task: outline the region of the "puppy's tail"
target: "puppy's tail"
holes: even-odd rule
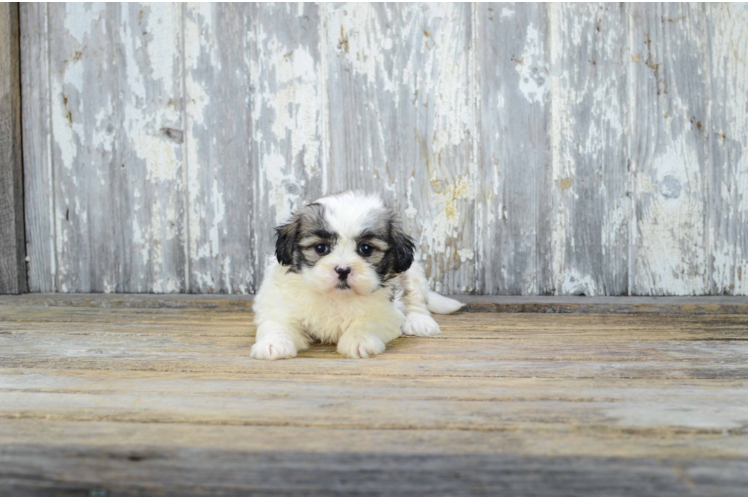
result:
[[[465,304],[453,299],[443,296],[429,290],[427,297],[428,298],[427,307],[430,312],[438,314],[450,314],[462,308]]]

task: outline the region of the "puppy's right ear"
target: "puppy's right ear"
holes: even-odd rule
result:
[[[292,264],[295,249],[298,223],[297,217],[293,217],[289,222],[276,228],[276,245],[275,254],[277,259],[280,264],[287,266]]]
[[[395,212],[392,212],[390,219],[390,237],[394,254],[393,272],[398,273],[402,273],[408,270],[411,266],[414,260],[415,248],[415,243],[413,239],[404,232],[400,218]]]

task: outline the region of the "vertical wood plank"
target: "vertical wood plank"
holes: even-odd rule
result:
[[[257,6],[255,30],[256,48],[252,72],[252,114],[254,135],[252,145],[256,174],[253,232],[255,255],[255,279],[251,290],[259,288],[268,257],[274,255],[275,227],[287,219],[293,210],[322,196],[325,172],[325,141],[324,118],[326,103],[324,80],[326,69],[322,64],[322,20],[319,5],[306,3],[264,3]]]
[[[531,295],[553,293],[550,252],[551,189],[550,96],[549,24],[546,5],[540,4],[480,4],[478,8],[482,46],[481,67],[481,183],[477,198],[479,217],[476,247],[480,255],[478,273],[483,278],[482,292],[488,294],[518,294]]]
[[[48,16],[47,3],[21,3],[20,8],[21,32],[22,115],[26,244],[28,259],[28,284],[30,292],[57,292],[56,277],[55,227],[54,206],[54,183],[52,175],[49,70],[49,34],[47,30]]]
[[[416,238],[430,284],[437,290],[469,293],[475,291],[474,238],[474,177],[475,97],[472,92],[473,59],[471,6],[467,4],[342,4],[328,7],[327,28],[330,110],[330,193],[353,188],[378,191],[401,212],[407,230]]]
[[[716,294],[748,295],[748,153],[746,149],[748,145],[748,4],[721,3],[708,5],[711,70],[711,102],[710,147],[712,168],[709,179],[710,199],[710,267],[712,279],[710,292]]]
[[[25,239],[24,218],[22,146],[21,139],[21,87],[19,33],[19,3],[2,3],[0,7],[0,294],[7,293],[17,294],[26,291]]]
[[[556,293],[560,295],[628,295],[628,224],[630,208],[626,148],[625,114],[627,106],[626,73],[628,54],[625,8],[620,4],[572,3],[557,3],[549,6],[551,14],[552,90],[553,198],[553,277]]]
[[[322,193],[324,162],[324,73],[321,67],[320,24],[319,7],[314,4],[285,4],[190,6],[186,12],[185,39],[187,70],[187,93],[190,248],[190,291],[201,293],[253,293],[259,285],[268,256],[274,253],[274,227],[286,219],[294,209],[319,197]]]
[[[705,11],[702,4],[627,4],[630,30],[629,42],[630,60],[630,156],[633,179],[634,206],[631,236],[631,295],[700,295],[708,292],[707,260],[706,201],[708,163],[709,97],[709,66]]]
[[[252,120],[252,80],[254,53],[254,24],[256,5],[244,4],[185,4],[184,32],[186,108],[186,135],[187,167],[186,173],[188,220],[189,293],[245,293],[253,291],[256,244],[253,239],[255,210],[254,186],[256,175],[252,144],[254,130]]]
[[[118,135],[123,133],[117,123],[118,81],[116,62],[117,57],[113,38],[120,28],[117,5],[96,4],[49,4],[49,32],[53,177],[54,181],[55,212],[58,289],[63,292],[115,291],[118,234],[116,174],[121,167],[115,147]]]
[[[54,168],[59,290],[85,292],[175,292],[183,289],[183,252],[181,240],[181,118],[179,107],[181,101],[180,42],[180,10],[176,5],[108,4],[71,4],[50,4],[50,27],[51,105]]]
[[[119,235],[117,242],[117,291],[159,293],[175,293],[185,290],[183,163],[183,144],[181,26],[182,14],[181,5],[176,3],[129,3],[120,5],[119,24],[114,41],[117,59],[118,122],[115,126],[123,131],[118,137],[116,155],[120,164],[114,176],[117,200],[115,218]]]
[[[748,140],[746,44],[748,16],[741,5],[648,4],[627,6],[502,4],[451,5],[291,4],[184,6],[168,4],[23,4],[21,8],[25,215],[29,286],[32,291],[206,292],[254,293],[273,244],[273,228],[295,208],[325,193],[354,188],[381,191],[402,213],[407,229],[418,238],[432,286],[444,292],[518,294],[748,294],[748,165],[743,151]]]

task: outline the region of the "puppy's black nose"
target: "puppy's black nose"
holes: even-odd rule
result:
[[[350,273],[352,268],[348,267],[344,268],[339,267],[335,267],[335,270],[338,274],[340,282],[341,281],[345,281]]]

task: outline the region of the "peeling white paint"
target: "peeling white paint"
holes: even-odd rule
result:
[[[174,144],[163,138],[148,132],[141,130],[136,139],[135,144],[135,149],[139,157],[145,161],[147,166],[147,175],[146,179],[152,182],[169,181],[176,181],[180,172],[181,164],[177,157]]]
[[[101,20],[103,11],[106,7],[106,3],[71,3],[65,3],[64,28],[68,35],[74,38],[78,43],[83,44],[90,33],[92,23]],[[105,27],[104,22],[101,27]]]
[[[707,13],[713,25],[710,47],[710,58],[712,66],[710,97],[713,103],[711,126],[712,147],[710,151],[712,165],[710,182],[717,181],[709,187],[718,194],[711,207],[710,222],[710,250],[713,292],[748,296],[748,149],[748,61],[748,4],[710,4]]]
[[[170,89],[174,87],[174,76],[179,74],[179,68],[175,68],[174,62],[179,56],[179,52],[181,36],[180,28],[181,8],[180,4],[160,3],[152,3],[146,8],[150,11],[147,16],[148,22],[146,28],[148,35],[147,51],[150,65],[152,80],[161,84],[164,89]]]
[[[621,44],[626,41],[620,11],[600,12],[599,6],[590,4],[554,4],[550,7],[551,91],[552,196],[554,208],[552,213],[551,238],[553,282],[557,293],[594,295],[625,292],[628,285],[623,278],[626,274],[625,265],[630,206],[626,193],[623,149],[625,145],[622,83],[623,79]]]
[[[710,126],[710,111],[702,106],[705,94],[709,96],[711,85],[706,77],[709,67],[707,34],[701,18],[688,15],[668,30],[649,32],[646,25],[631,23],[633,35],[640,40],[649,40],[639,61],[631,61],[638,96],[649,97],[650,101],[635,100],[633,110],[643,116],[630,115],[630,130],[638,132],[634,136],[632,162],[636,200],[635,240],[632,244],[633,264],[632,294],[702,295],[709,292],[706,193],[708,178],[708,149],[702,135]],[[655,14],[674,18],[687,12],[685,4],[638,4],[632,7],[630,18]],[[648,123],[646,130],[636,130],[639,123]]]
[[[181,6],[174,4],[156,4],[148,6],[130,4],[122,6],[123,24],[123,60],[126,79],[121,84],[120,103],[123,119],[123,137],[127,142],[123,166],[133,172],[142,172],[148,191],[157,194],[141,204],[139,190],[133,195],[134,205],[130,220],[133,242],[131,272],[137,274],[131,285],[141,292],[170,293],[181,291],[179,271],[172,255],[172,248],[182,249],[177,228],[181,216],[176,205],[181,199],[183,153],[179,137],[183,135],[178,103],[181,93],[181,81],[175,79],[181,72]]]
[[[481,94],[477,55],[486,50],[484,9],[448,4],[395,7],[366,4],[322,5],[320,19],[302,20],[317,7],[300,4],[247,8],[247,34],[237,39],[238,65],[220,73],[225,46],[216,6],[66,4],[49,51],[56,60],[48,79],[56,180],[54,245],[59,255],[59,291],[117,290],[115,272],[86,280],[87,246],[98,226],[89,222],[113,180],[131,182],[127,222],[112,221],[128,237],[130,282],[138,291],[175,292],[182,286],[169,270],[178,258],[172,246],[184,247],[188,266],[196,264],[191,290],[253,292],[255,268],[247,269],[238,251],[256,252],[248,261],[259,262],[273,235],[268,227],[283,220],[315,190],[350,182],[383,189],[402,207],[408,228],[421,233],[422,258],[437,289],[464,291],[466,279],[496,256],[479,249],[524,216],[510,198],[517,195],[503,174],[528,165],[505,165],[499,156],[480,159],[478,141],[503,141],[509,132],[501,127],[480,130],[476,114],[481,97],[493,103],[491,113],[515,112],[525,106],[541,121],[543,106],[550,105],[552,162],[549,193],[535,193],[532,203],[552,196],[551,227],[522,227],[509,244],[530,256],[539,242],[551,239],[551,280],[558,293],[605,294],[610,284],[578,261],[587,252],[607,258],[619,257],[631,223],[633,293],[705,293],[713,286],[722,293],[748,293],[748,158],[743,149],[748,140],[747,8],[731,4],[707,8],[714,31],[707,45],[699,16],[651,35],[653,46],[649,65],[635,22],[626,48],[606,18],[595,31],[597,6],[551,5],[543,16],[520,28],[514,63],[516,86]],[[251,248],[237,250],[231,235],[236,200],[228,197],[214,150],[222,147],[215,112],[225,101],[218,76],[249,83],[252,88],[235,103],[251,111],[248,175],[251,205],[242,224],[263,224],[251,229]],[[334,151],[336,163],[354,150],[353,161],[328,172],[331,155],[328,112],[340,102],[345,87],[352,143]],[[631,188],[635,211],[607,175],[613,168],[612,145],[623,149],[626,135],[638,138],[631,149]],[[705,116],[693,117],[696,107],[688,93],[709,78]],[[116,51],[100,43],[115,12],[121,21]],[[525,19],[521,6],[501,6],[492,22]],[[118,76],[115,90],[102,75],[102,94],[90,99],[95,74]],[[508,258],[490,271],[504,279],[517,273]],[[527,290],[536,290],[538,269],[522,270]],[[629,81],[614,78],[617,55],[627,67]],[[410,128],[392,133],[392,112]],[[587,204],[595,213],[594,224],[578,214]],[[694,51],[711,53],[698,64],[689,63]],[[112,175],[116,155],[123,157],[122,174]],[[724,211],[707,213],[706,195]],[[691,119],[701,120],[703,139],[692,130]],[[567,53],[590,53],[571,66]],[[634,106],[642,97],[653,100],[643,111]],[[532,147],[544,147],[544,137],[532,137]],[[646,95],[649,84],[668,93]],[[704,173],[706,160],[721,174]],[[305,29],[284,27],[299,18]],[[683,83],[683,67],[694,80]],[[636,116],[656,108],[659,115]],[[601,247],[590,252],[590,238]],[[709,143],[707,152],[693,144]],[[544,42],[547,25],[552,39]]]
[[[370,3],[347,3],[336,7],[327,23],[328,28],[327,39],[336,42],[336,56],[344,58],[351,70],[368,80],[371,85],[376,81],[379,88],[385,91],[394,93],[397,89],[395,79],[388,76],[384,63],[384,54],[393,49],[394,45],[393,39],[388,36],[382,36],[386,31],[380,21],[374,6]]]
[[[474,260],[475,256],[475,251],[471,248],[462,248],[464,249],[459,249],[457,252],[460,258],[461,262],[465,262],[469,260]]]
[[[651,105],[634,107],[630,117],[630,130],[637,132],[632,137],[632,163],[635,208],[632,212],[631,263],[631,294],[650,294],[699,295],[709,292],[708,242],[706,197],[708,152],[701,137],[702,129],[710,128],[709,111],[702,108],[703,96],[709,93],[710,85],[703,76],[709,64],[706,54],[706,33],[700,16],[686,16],[683,23],[677,24],[668,30],[649,32],[646,24],[631,23],[630,52],[635,54],[636,39],[647,40],[646,53],[630,61],[636,93],[629,94],[634,103],[640,103],[642,94],[653,101]],[[635,4],[630,7],[633,14],[646,17],[650,13],[644,9],[668,9],[668,16],[674,17],[688,7],[680,4],[668,4],[660,6]],[[644,130],[637,130],[638,123],[648,124]],[[664,75],[673,75],[679,73],[680,77],[664,79]],[[674,61],[671,56],[678,53],[678,61]]]
[[[515,10],[511,8],[507,7],[502,7],[501,13],[500,14],[502,18],[510,18],[514,17],[515,13]]]
[[[626,240],[621,241],[621,236],[625,235],[628,228],[628,215],[630,211],[629,204],[620,203],[604,214],[602,229],[602,254],[604,255],[612,251],[617,251],[626,246]]]
[[[187,169],[186,173],[187,195],[187,231],[188,235],[187,258],[191,262],[189,279],[191,290],[197,282],[197,289],[203,290],[214,285],[212,278],[208,275],[197,270],[196,261],[212,257],[211,245],[209,241],[204,241],[201,222],[204,218],[205,210],[205,190],[201,183],[200,171],[204,168],[210,167],[200,161],[197,141],[191,139],[197,130],[205,125],[205,114],[211,103],[209,92],[195,76],[201,75],[199,68],[200,58],[205,56],[205,50],[211,58],[208,42],[204,36],[211,31],[213,24],[212,6],[205,4],[191,4],[186,7],[183,30],[185,51],[183,55],[186,72],[184,76],[186,118],[185,122],[186,152]]]
[[[51,115],[52,127],[54,131],[54,144],[59,150],[63,168],[68,171],[72,170],[78,154],[78,140],[73,130],[73,126],[67,118],[68,112],[65,102],[64,92],[62,83],[54,79],[52,83],[52,91],[53,93]]]
[[[519,84],[519,89],[527,101],[531,103],[544,103],[550,90],[549,79],[549,71],[545,64],[544,45],[541,41],[538,29],[531,24],[527,26],[526,33],[525,47],[523,52],[517,63],[516,68],[520,77]]]
[[[110,99],[107,106],[100,109],[95,116],[95,126],[92,132],[92,143],[93,147],[100,151],[107,153],[112,152],[116,131],[113,127],[108,126],[110,118],[114,112],[114,108]]]
[[[701,195],[703,187],[699,172],[699,158],[693,144],[682,134],[663,146],[663,150],[651,159],[648,172],[637,171],[635,178],[636,191],[641,199],[643,216],[638,222],[637,228],[639,236],[646,247],[636,255],[636,268],[650,271],[639,274],[637,286],[643,289],[687,295],[704,293],[706,284],[706,247],[695,242],[704,242],[704,215]],[[661,184],[666,176],[678,178],[683,188],[678,198],[664,196],[661,191]]]
[[[468,59],[463,45],[454,42],[460,38],[462,5],[445,3],[428,11],[429,16],[425,22],[436,27],[431,35],[435,43],[433,55],[427,59],[427,63],[420,73],[429,81],[429,75],[439,71],[439,77],[432,82],[435,115],[433,126],[433,140],[432,149],[436,158],[450,146],[461,146],[468,138],[468,133],[474,121],[474,110],[472,101],[468,98],[469,88]],[[451,67],[443,67],[446,61],[450,61]],[[417,89],[415,81],[413,91]]]
[[[318,80],[319,67],[307,48],[302,46],[286,47],[273,35],[264,33],[261,24],[258,39],[263,50],[261,56],[266,72],[256,72],[253,76],[253,86],[259,90],[254,97],[253,117],[259,126],[261,156],[260,173],[267,180],[271,206],[276,208],[275,216],[277,223],[290,215],[290,207],[296,207],[305,184],[304,180],[286,158],[293,162],[300,161],[307,179],[320,175],[321,148],[320,133],[322,114]],[[290,184],[296,185],[295,189],[287,189]],[[272,123],[270,127],[263,126],[268,122]]]
[[[221,253],[219,233],[219,227],[221,227],[224,220],[226,207],[223,195],[220,190],[216,179],[213,179],[212,186],[212,194],[210,198],[213,205],[212,209],[213,216],[212,223],[209,230],[210,256],[212,257]]]
[[[460,201],[474,199],[474,194],[470,188],[468,176],[461,176],[453,183],[434,193],[435,203],[440,209],[433,217],[431,221],[420,221],[422,225],[421,232],[421,248],[428,248],[429,254],[444,253],[447,249],[447,243],[449,239],[457,237],[461,218]]]
[[[285,157],[277,153],[266,155],[262,161],[269,189],[267,195],[269,205],[274,207],[275,219],[276,224],[280,223],[286,220],[290,217],[292,210],[298,206],[299,199],[299,195],[292,195],[287,192],[287,186],[291,184],[296,184],[298,179],[293,172],[288,173],[284,173],[284,169],[286,165]]]
[[[559,292],[560,295],[580,295],[593,296],[598,295],[597,287],[592,277],[588,274],[582,274],[574,270],[570,270],[563,278]]]

